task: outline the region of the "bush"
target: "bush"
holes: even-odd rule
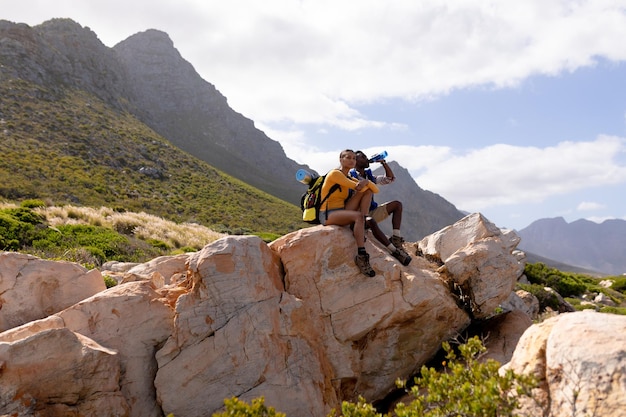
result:
[[[399,403],[396,407],[393,414],[398,417],[442,417],[446,416],[499,417],[512,417],[519,408],[519,397],[531,397],[531,390],[538,385],[534,377],[515,374],[511,369],[499,374],[500,363],[491,359],[482,362],[478,361],[479,355],[486,350],[477,335],[458,347],[461,357],[459,358],[449,343],[445,342],[443,348],[447,354],[441,370],[423,366],[420,375],[414,379],[415,385],[409,390],[413,399],[409,404]],[[383,417],[361,399],[356,404],[344,402],[342,406],[342,417]],[[398,386],[406,386],[403,381],[398,381]]]
[[[48,229],[39,235],[32,243],[33,247],[40,250],[68,250],[82,247],[88,248],[88,252],[92,253],[102,261],[112,259],[122,254],[124,245],[128,243],[128,239],[110,229],[98,226],[84,225],[62,225],[55,229]]]
[[[43,218],[35,213],[31,209],[23,208],[9,208],[0,210],[0,250],[19,250],[22,246],[29,245],[32,240],[35,236],[37,226],[43,223]]]
[[[167,250],[169,249],[169,245],[165,242],[162,241],[158,239],[154,239],[150,238],[152,239],[147,239],[146,242],[153,247],[158,249]]]
[[[626,277],[622,278],[621,276],[620,278],[616,278],[613,282],[611,289],[622,293],[626,292]]]
[[[107,289],[115,286],[118,284],[116,280],[113,278],[107,275],[104,275],[104,281]]]
[[[410,392],[415,399],[409,404],[398,404],[394,413],[399,417],[422,417],[467,416],[483,417],[500,416],[513,416],[519,405],[519,396],[531,397],[531,390],[538,385],[533,376],[518,375],[509,370],[499,374],[500,363],[492,359],[480,362],[476,359],[486,350],[479,338],[475,336],[457,348],[461,355],[459,359],[448,342],[444,342],[443,348],[447,354],[441,371],[423,366],[419,377],[415,377],[415,383]]]
[[[626,315],[626,307],[624,307],[602,306],[599,311],[602,313],[607,313],[621,315]]]
[[[382,414],[378,413],[374,407],[371,404],[367,403],[363,397],[359,397],[357,404],[353,403],[344,401],[341,407],[341,416],[346,417],[382,417]],[[336,417],[334,409],[328,417]]]
[[[556,291],[563,296],[577,296],[582,295],[586,291],[587,287],[584,283],[580,282],[576,277],[570,276],[566,276],[558,278],[549,285],[548,286],[552,287]]]
[[[537,298],[539,302],[540,307],[540,311],[545,311],[548,307],[553,310],[558,310],[559,305],[559,301],[557,295],[551,292],[545,290],[544,285],[534,284],[518,284],[518,287],[533,294]]]
[[[285,414],[275,411],[274,408],[265,406],[263,396],[252,400],[252,404],[250,405],[242,401],[235,397],[232,398],[224,400],[225,407],[226,411],[221,413],[214,413],[211,417],[286,417]]]
[[[28,200],[25,200],[19,205],[24,208],[28,208],[32,209],[33,208],[46,207],[46,205],[44,201],[36,199],[32,199]]]
[[[549,267],[542,263],[537,263],[533,264],[526,264],[524,272],[528,279],[532,283],[553,288],[557,292],[564,297],[581,295],[587,290],[588,278],[584,277],[580,275],[563,272]]]

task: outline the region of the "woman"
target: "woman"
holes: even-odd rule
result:
[[[367,179],[358,180],[350,177],[349,172],[356,164],[356,155],[354,151],[348,149],[340,152],[340,168],[330,171],[326,176],[322,189],[321,195],[326,198],[320,210],[320,220],[323,225],[337,225],[341,226],[352,225],[354,236],[358,249],[355,259],[356,264],[364,275],[371,277],[375,276],[375,271],[370,267],[369,256],[365,249],[365,216],[368,214],[373,192],[378,193],[378,187],[372,182]],[[350,190],[357,191],[350,194]],[[336,183],[339,187],[333,187]],[[337,189],[331,193],[331,189]]]

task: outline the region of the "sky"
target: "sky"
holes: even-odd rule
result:
[[[288,157],[321,173],[337,167],[341,149],[362,149],[369,155],[386,149],[389,158],[408,170],[420,188],[434,192],[465,212],[480,212],[499,227],[521,230],[537,219],[563,217],[568,223],[582,218],[597,222],[626,216],[626,0],[500,0],[342,0],[86,0],[0,0],[0,19],[34,26],[52,18],[69,18],[90,29],[109,48],[132,35],[153,28],[167,33],[184,59],[191,63],[200,76],[224,94],[231,108],[253,121],[256,127],[281,144]]]

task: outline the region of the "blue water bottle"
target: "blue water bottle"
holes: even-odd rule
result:
[[[307,170],[303,169],[299,169],[296,173],[296,180],[306,185],[308,185],[312,179],[312,175]]]
[[[383,151],[381,152],[376,154],[371,157],[368,161],[371,163],[375,162],[379,162],[385,159],[388,155],[387,151]]]

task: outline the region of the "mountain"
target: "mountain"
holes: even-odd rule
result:
[[[287,158],[281,146],[254,127],[253,122],[230,108],[225,98],[212,85],[201,78],[189,63],[182,58],[167,34],[152,29],[132,36],[110,49],[101,43],[94,32],[69,19],[53,19],[34,27],[2,21],[3,54],[7,60],[6,66],[12,76],[54,89],[73,88],[92,93],[112,107],[130,113],[173,144],[215,167],[257,188],[293,204],[299,201],[301,187],[294,179],[295,170],[307,167]]]
[[[113,50],[126,73],[130,90],[129,98],[133,105],[135,115],[154,130],[180,148],[239,179],[270,194],[294,204],[298,203],[302,190],[300,184],[295,181],[295,172],[301,168],[309,169],[287,158],[279,143],[269,138],[249,120],[229,107],[226,98],[212,85],[201,78],[191,65],[181,57],[167,34],[156,30],[150,30],[134,35],[114,46]]]
[[[409,241],[417,241],[428,235],[454,223],[467,215],[460,211],[452,204],[437,194],[420,188],[407,170],[394,161],[391,155],[389,165],[397,179],[391,184],[381,185],[378,193],[373,196],[378,203],[395,200],[402,202],[403,206],[402,229],[405,239]],[[381,229],[387,233],[391,233],[391,220],[387,219],[380,224]],[[384,175],[384,170],[381,166],[373,170],[374,175]]]
[[[97,207],[103,205],[119,210],[143,211],[179,222],[198,222],[219,231],[241,231],[270,232],[283,234],[301,227],[300,210],[295,206],[261,191],[227,174],[173,145],[136,117],[140,110],[125,68],[116,57],[116,53],[102,44],[93,32],[65,19],[56,19],[33,28],[0,20],[0,198],[15,200],[38,198],[54,204],[69,203]]]
[[[521,239],[519,248],[557,261],[587,269],[614,275],[626,274],[626,221],[617,219],[607,220],[600,224],[582,219],[568,223],[561,217],[546,219],[541,219],[534,222],[527,227],[517,232]]]
[[[0,138],[3,154],[0,164],[0,196],[12,200],[43,198],[57,204],[106,205],[121,209],[142,210],[176,221],[195,221],[211,227],[284,233],[303,226],[297,205],[305,188],[294,179],[295,170],[309,168],[288,158],[279,144],[254,127],[254,123],[229,107],[227,100],[214,86],[200,77],[191,64],[183,59],[167,34],[153,29],[133,35],[111,48],[102,44],[94,32],[69,19],[53,19],[33,27],[0,20]],[[395,164],[396,182],[384,188],[376,199],[380,202],[396,198],[404,203],[403,232],[406,238],[413,241],[453,223],[464,215],[438,195],[421,189],[405,169]],[[381,226],[390,232],[390,221]]]

